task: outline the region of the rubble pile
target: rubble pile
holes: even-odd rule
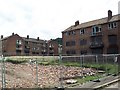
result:
[[[38,87],[42,88],[47,87],[55,87],[60,85],[60,78],[80,76],[93,75],[96,73],[96,70],[94,70],[90,68],[73,67],[60,66],[56,65],[45,65],[47,66],[42,65],[38,65],[36,70],[36,64],[27,64],[29,63],[21,64],[17,64],[7,63],[5,64],[6,70],[6,87],[9,88],[33,88]]]

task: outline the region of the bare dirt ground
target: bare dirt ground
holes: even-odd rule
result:
[[[80,76],[93,75],[97,72],[96,71],[90,68],[71,67],[62,66],[54,65],[53,66],[51,65],[43,66],[45,65],[38,65],[38,75],[36,72],[36,64],[28,64],[30,63],[19,64],[5,63],[6,71],[6,75],[5,73],[6,79],[6,87],[9,88],[33,88],[38,87],[42,88],[47,87],[56,87],[60,85],[60,77],[68,78],[71,77]],[[37,74],[38,76],[38,84],[37,81]],[[0,84],[1,86],[1,81]]]

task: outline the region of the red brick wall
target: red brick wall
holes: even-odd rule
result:
[[[5,51],[5,54],[10,55],[16,55],[16,41],[18,40],[22,40],[20,36],[16,34],[14,35],[13,35],[5,39],[4,38],[3,45],[3,51]]]
[[[80,51],[83,49],[87,49],[89,55],[91,53],[91,49],[89,48],[90,46],[91,39],[90,34],[92,30],[92,27],[88,27],[84,29],[86,30],[85,33],[86,34],[81,35],[80,33],[80,29],[77,30],[73,30],[77,33],[74,35],[66,35],[66,32],[62,32],[63,44],[63,54],[66,54],[67,49],[68,50],[75,49],[76,50],[76,54],[80,54]],[[101,29],[103,34],[102,37],[103,42],[104,44],[103,53],[106,54],[107,53],[107,49],[109,46],[108,39],[108,35],[112,35],[113,34],[118,36],[118,45],[117,45],[119,48],[119,54],[120,52],[120,29],[119,31],[120,27],[119,29],[120,25],[120,20],[119,23],[117,21],[117,28],[111,29],[113,30],[108,30],[108,23],[104,24],[101,25]],[[76,46],[70,46],[66,47],[66,41],[72,41],[70,40],[75,40],[76,42]],[[80,45],[80,40],[82,39],[86,39],[87,41],[87,45],[81,46]]]

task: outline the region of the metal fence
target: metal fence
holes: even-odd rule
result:
[[[76,85],[81,85],[86,82],[94,80],[98,80],[103,77],[110,75],[118,75],[120,72],[120,70],[118,64],[120,60],[120,55],[118,54],[104,54],[102,55],[90,55],[72,56],[61,56],[63,55],[57,56],[17,56],[5,57],[1,56],[0,61],[1,61],[0,66],[1,68],[0,73],[0,80],[1,80],[0,84],[2,88],[49,88],[62,87],[60,88],[68,87],[72,87]]]

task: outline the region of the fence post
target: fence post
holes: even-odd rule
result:
[[[99,65],[98,60],[98,55],[95,56],[96,60],[96,64]],[[97,69],[97,77],[98,77],[97,81],[100,82],[98,72],[98,66]]]
[[[36,85],[38,89],[38,62],[36,57]]]
[[[84,67],[84,54],[83,56],[82,63],[82,67]]]
[[[82,60],[82,69],[85,68],[86,63],[85,62],[85,55],[83,53],[82,57],[83,55]],[[84,74],[83,77],[84,78],[85,78]],[[83,72],[82,73],[83,75]]]
[[[62,63],[62,54],[61,56],[62,52],[62,46],[59,44],[58,50],[59,54],[59,63],[60,67]],[[63,75],[62,71],[62,67],[59,68],[61,68],[60,71],[60,88],[63,88],[63,78],[62,73]]]
[[[80,62],[81,66],[80,64],[81,68],[82,68],[83,59],[81,55],[80,57]]]
[[[107,55],[105,55],[105,59],[106,69],[106,75],[108,75],[107,66]]]
[[[117,73],[117,55],[116,57],[114,53],[114,64],[115,72],[114,74],[116,77]]]
[[[2,58],[2,68],[1,66],[2,72],[2,90],[4,90],[6,86],[5,75],[5,59],[4,61],[5,57],[4,59],[3,54],[1,58]]]

